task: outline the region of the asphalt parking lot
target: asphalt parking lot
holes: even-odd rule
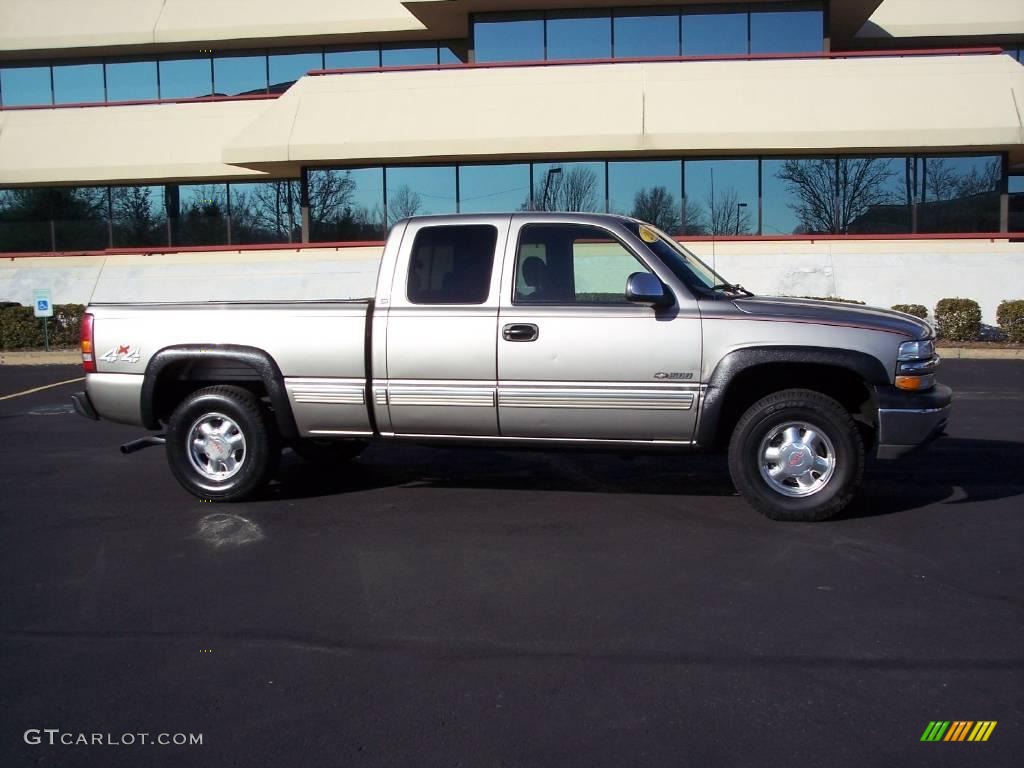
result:
[[[427,766],[1018,765],[1024,746],[1024,362],[949,361],[940,376],[958,392],[949,438],[899,464],[869,466],[863,497],[843,519],[823,524],[777,524],[760,517],[733,493],[723,461],[716,457],[643,457],[372,447],[347,470],[324,473],[286,455],[279,482],[261,500],[237,505],[202,504],[175,485],[159,448],[124,457],[116,448],[140,430],[80,419],[68,407],[69,384],[0,401],[0,765]],[[25,744],[29,728],[75,734],[202,734],[202,745],[63,745]],[[931,720],[997,720],[987,743],[921,743],[920,737]],[[80,376],[77,367],[0,368],[0,396]]]

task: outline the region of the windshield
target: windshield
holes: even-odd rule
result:
[[[632,222],[627,225],[672,272],[689,287],[707,290],[722,290],[732,292],[740,292],[738,288],[730,283],[675,240],[653,226],[637,222]]]

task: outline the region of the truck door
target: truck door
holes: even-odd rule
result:
[[[689,442],[693,437],[700,389],[701,327],[696,301],[678,291],[674,306],[659,309],[626,301],[625,286],[631,273],[656,271],[628,245],[623,234],[594,224],[521,222],[514,217],[509,236],[498,331],[499,423],[503,437]]]
[[[510,217],[466,217],[453,224],[440,219],[419,219],[411,221],[402,240],[389,299],[386,334],[387,398],[391,427],[395,435],[433,435],[496,436],[498,432],[496,410],[496,333],[500,260],[494,254],[504,252]]]

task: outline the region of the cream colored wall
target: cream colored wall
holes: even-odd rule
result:
[[[1016,0],[884,0],[859,33],[857,37],[872,38],[960,37],[977,36],[1024,36],[1024,2]]]
[[[155,180],[252,177],[263,175],[255,171],[225,164],[221,158],[222,148],[238,131],[261,115],[273,101],[260,100],[201,103],[0,111],[0,185],[53,183],[128,182],[136,183]]]
[[[197,41],[211,42],[278,39],[283,44],[290,38],[306,38],[326,36],[425,32],[423,25],[396,0],[3,0],[0,4],[0,50],[18,51],[168,44]]]
[[[1007,56],[934,57],[624,64],[351,74],[304,78],[224,147],[224,162],[263,169],[345,161],[509,158],[627,153],[748,154],[756,152],[811,152],[819,150],[1007,149],[1018,155],[1024,147],[1024,134],[1014,94],[1024,94],[1024,67]]]
[[[939,298],[960,296],[980,301],[986,323],[995,324],[995,310],[1001,299],[1024,298],[1024,243],[982,240],[933,240],[807,241],[739,241],[687,243],[699,255],[731,279],[758,293],[780,295],[839,296],[886,307],[896,303],[921,303],[931,310]],[[373,295],[381,247],[368,247],[165,254],[148,256],[128,255],[0,260],[0,301],[16,301],[29,306],[34,288],[52,288],[55,303],[99,301],[303,300],[354,298]]]

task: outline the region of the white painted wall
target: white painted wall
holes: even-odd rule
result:
[[[931,309],[940,298],[960,296],[980,302],[985,322],[994,325],[996,308],[1001,299],[1024,298],[1024,243],[983,240],[759,241],[696,242],[688,244],[699,256],[715,266],[726,277],[760,294],[838,296],[885,307],[898,303],[920,303]],[[29,306],[33,288],[51,288],[55,303],[101,301],[326,300],[372,296],[381,247],[363,248],[321,248],[144,255],[21,258],[0,260],[0,301],[15,301]]]

